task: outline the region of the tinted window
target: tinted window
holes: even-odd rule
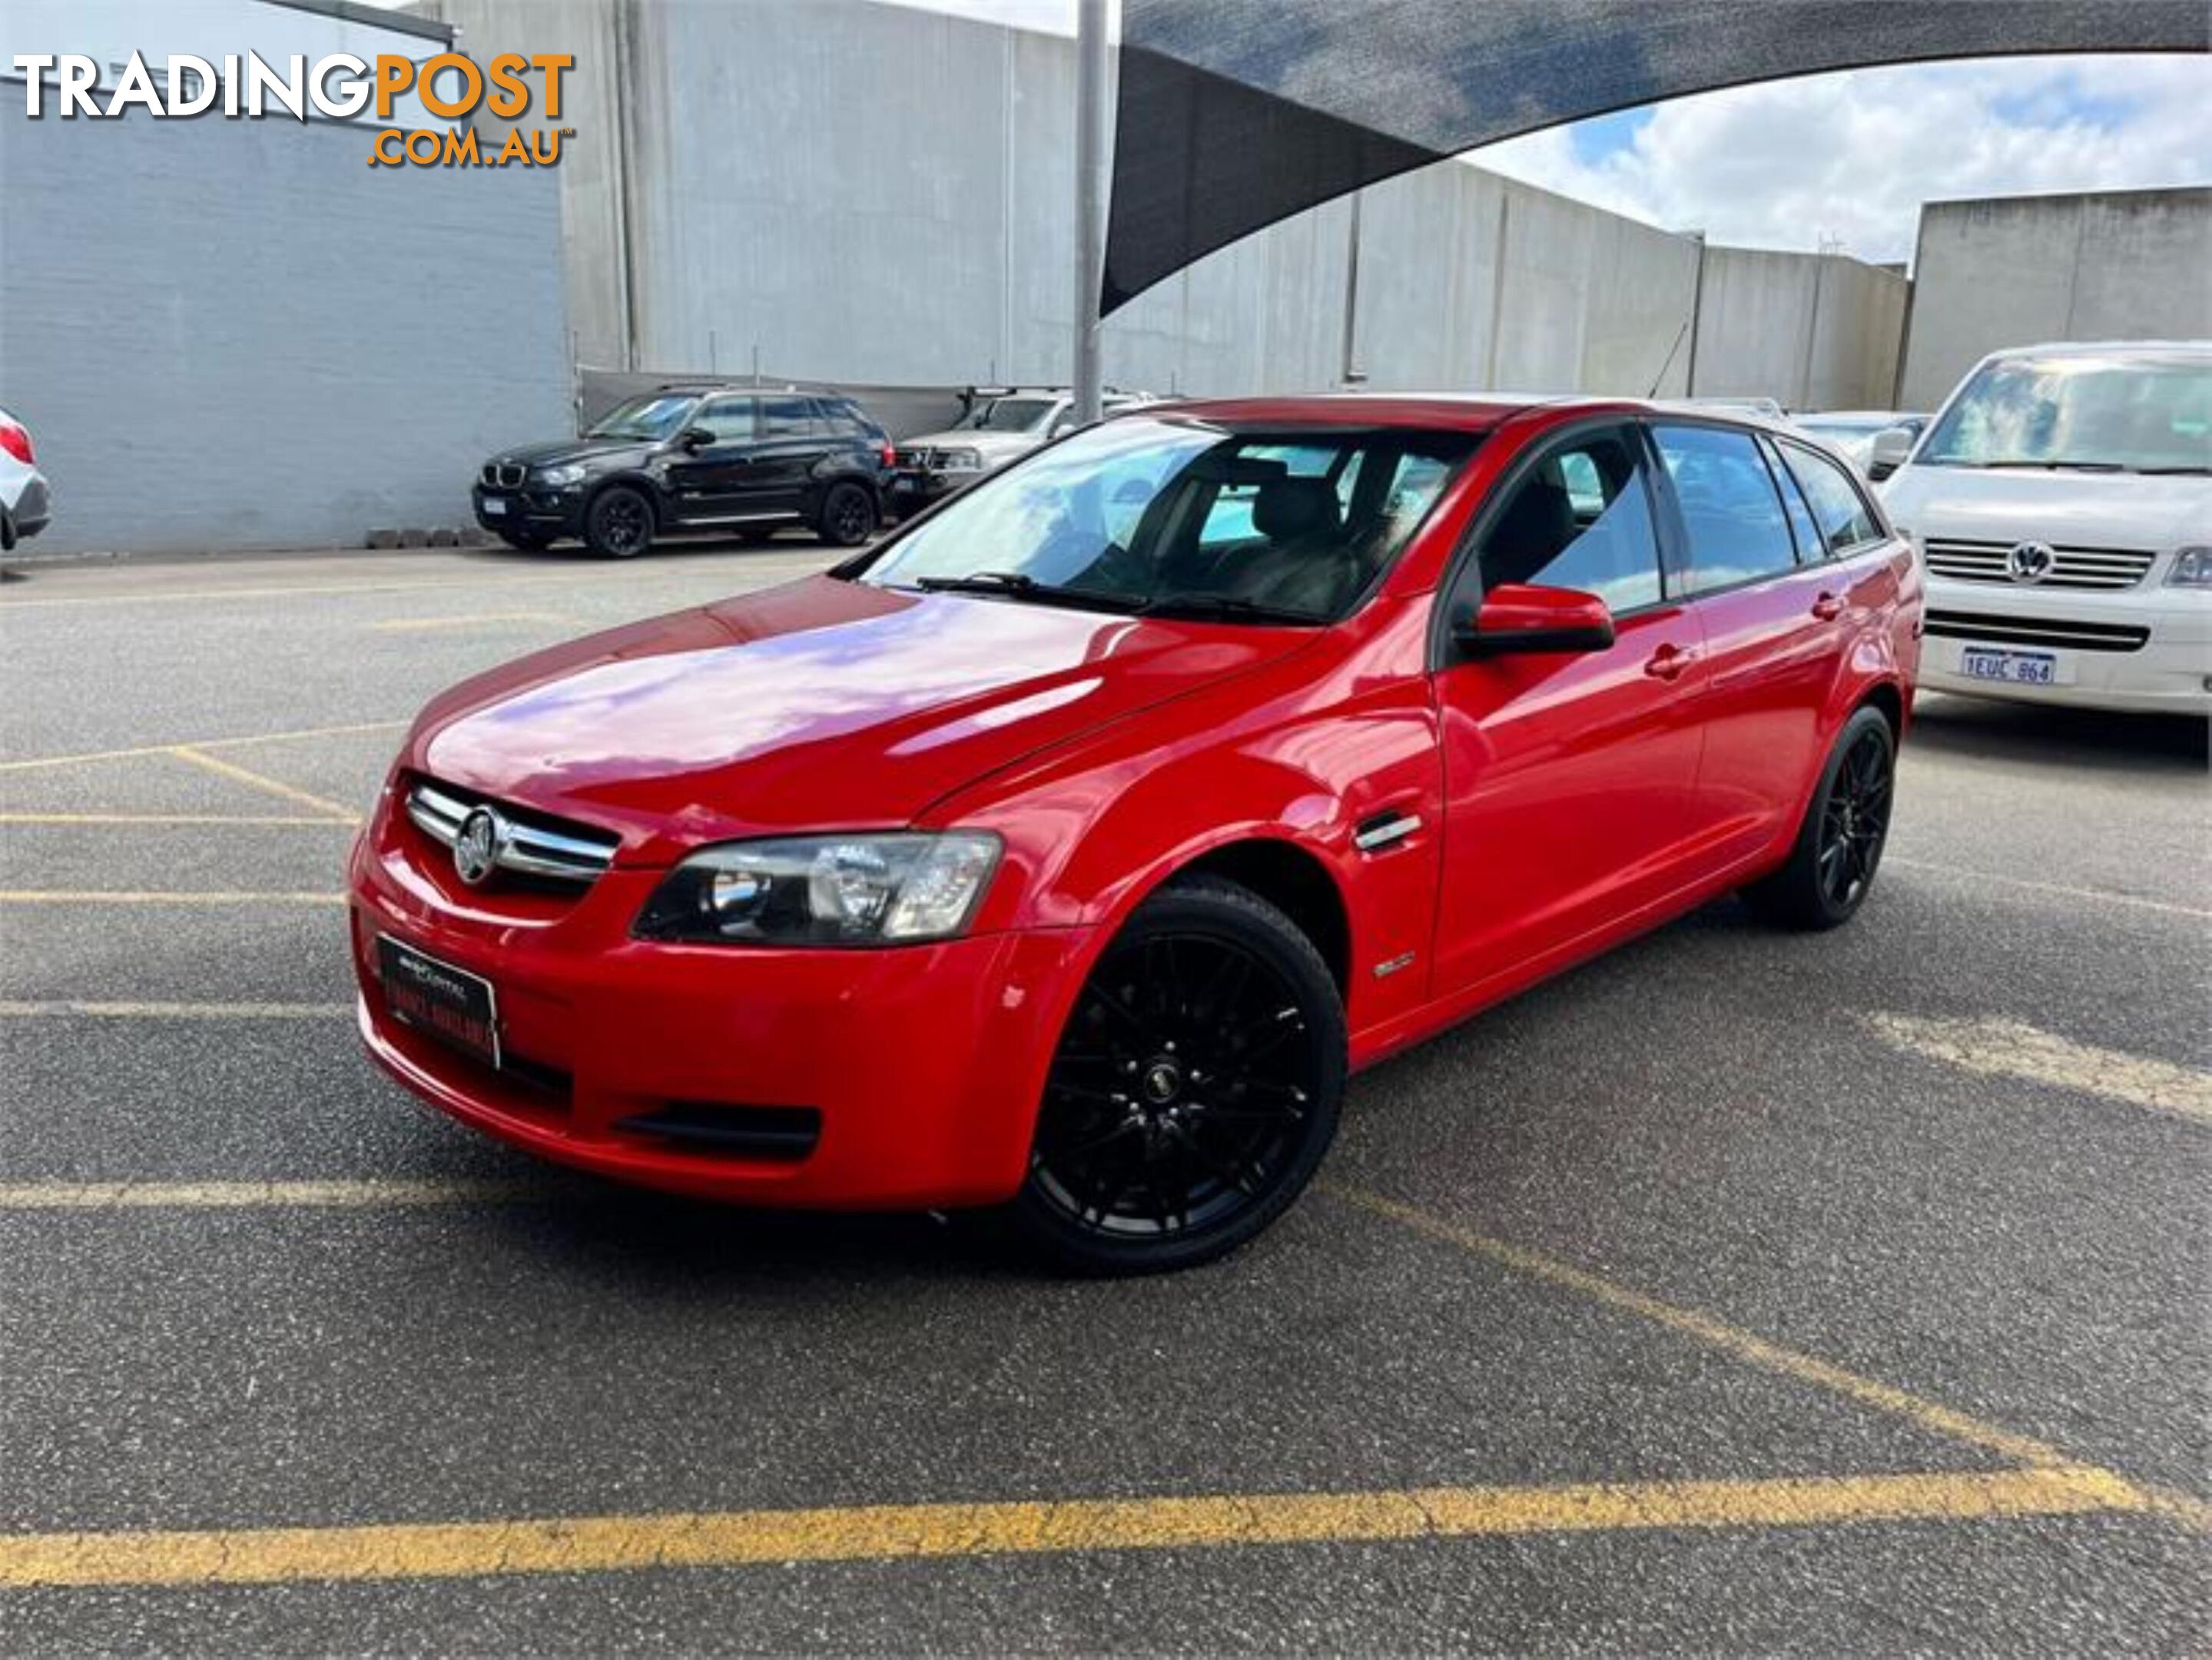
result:
[[[1800,563],[1818,562],[1826,556],[1826,545],[1800,485],[1783,463],[1779,451],[1771,440],[1761,438],[1761,451],[1779,487]]]
[[[749,442],[755,435],[754,400],[749,398],[712,398],[703,404],[691,423],[712,433],[718,442]]]
[[[1616,429],[1580,437],[1550,453],[1516,483],[1483,537],[1479,562],[1486,589],[1509,583],[1529,583],[1594,593],[1617,612],[1658,602],[1662,590],[1642,453],[1627,433]]]
[[[1777,484],[1751,433],[1729,429],[1659,425],[1653,432],[1681,510],[1689,543],[1688,592],[1703,593],[1791,570],[1796,563],[1795,549]]]
[[[1849,473],[1830,459],[1794,444],[1784,448],[1789,468],[1803,487],[1826,548],[1831,552],[1839,551],[1877,539],[1881,534],[1877,522]]]
[[[811,435],[815,429],[811,402],[804,398],[767,398],[762,400],[763,436],[770,438]]]

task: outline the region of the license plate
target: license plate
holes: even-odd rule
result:
[[[507,504],[504,499],[488,496],[483,499],[483,510],[487,514],[496,515],[504,515],[507,508]]]
[[[378,945],[385,999],[394,1018],[434,1037],[496,1068],[501,1063],[495,989],[488,980],[428,956],[387,936],[379,936]]]
[[[2071,684],[2071,668],[2055,654],[1969,647],[1960,652],[1960,673],[1964,678],[2022,685],[2047,686]]]

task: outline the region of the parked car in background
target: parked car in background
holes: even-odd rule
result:
[[[33,445],[27,427],[3,409],[0,409],[0,551],[12,550],[21,539],[37,535],[48,523],[51,510],[49,484],[36,465]]]
[[[628,400],[592,423],[581,435],[506,450],[483,463],[471,494],[477,523],[518,549],[541,549],[562,538],[574,538],[604,557],[633,557],[667,532],[708,530],[765,535],[786,525],[805,525],[832,545],[852,546],[862,542],[879,524],[893,453],[888,435],[851,398],[708,384],[672,384]]]
[[[1680,407],[1718,412],[1753,416],[1771,421],[1785,419],[1784,407],[1771,396],[1714,397],[1692,397],[1672,401]]]
[[[2054,344],[1994,353],[1969,373],[1883,492],[1893,517],[1922,540],[1928,575],[1926,686],[1972,695],[2128,710],[2212,713],[2212,343]]]
[[[896,447],[892,506],[903,518],[1076,429],[1072,392],[1064,388],[971,389],[969,410],[951,428],[901,439]],[[1109,414],[1152,401],[1146,394],[1109,391],[1103,398],[1103,412]]]
[[[352,952],[368,1050],[398,1079],[469,1125],[551,1158],[650,1186],[779,1206],[1005,1206],[1039,1253],[1078,1270],[1135,1273],[1203,1262],[1255,1236],[1292,1203],[1330,1145],[1348,1073],[1730,890],[1785,927],[1829,929],[1852,917],[1877,874],[1919,648],[1919,567],[1849,465],[1782,429],[1638,403],[1372,396],[1253,399],[1132,411],[1036,453],[824,574],[541,652],[438,696],[415,722],[349,863]]]
[[[1886,434],[1898,435],[1892,441],[1908,452],[1930,419],[1927,414],[1884,411],[1828,411],[1790,417],[1791,424],[1817,437],[1844,455],[1871,479],[1878,481],[1890,475],[1902,457],[1899,454],[1877,455],[1876,441]]]

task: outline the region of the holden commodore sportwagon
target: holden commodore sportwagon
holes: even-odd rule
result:
[[[998,1207],[1054,1260],[1081,1270],[1127,1273],[1195,1264],[1248,1241],[1291,1204],[1330,1145],[1349,1073],[1712,897],[1736,890],[1779,923],[1819,930],[1851,917],[1877,873],[1920,646],[1916,562],[1847,465],[1784,428],[1635,404],[1360,397],[1186,404],[1121,416],[1048,447],[826,574],[545,650],[452,689],[418,717],[351,859],[353,943],[366,1044],[386,1071],[460,1120],[554,1160],[663,1189],[781,1207]]]

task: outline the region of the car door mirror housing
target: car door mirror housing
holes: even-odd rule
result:
[[[1914,446],[1916,435],[1911,429],[1901,426],[1887,429],[1876,435],[1873,441],[1868,471],[1870,477],[1877,481],[1885,478],[1904,464]]]
[[[679,435],[678,441],[679,447],[688,451],[710,447],[718,441],[714,434],[704,428],[694,426],[684,429]]]
[[[1516,654],[1576,654],[1603,650],[1612,646],[1616,637],[1613,617],[1605,601],[1595,593],[1528,584],[1502,584],[1488,591],[1476,611],[1458,619],[1452,630],[1453,643],[1462,656],[1480,658]]]

